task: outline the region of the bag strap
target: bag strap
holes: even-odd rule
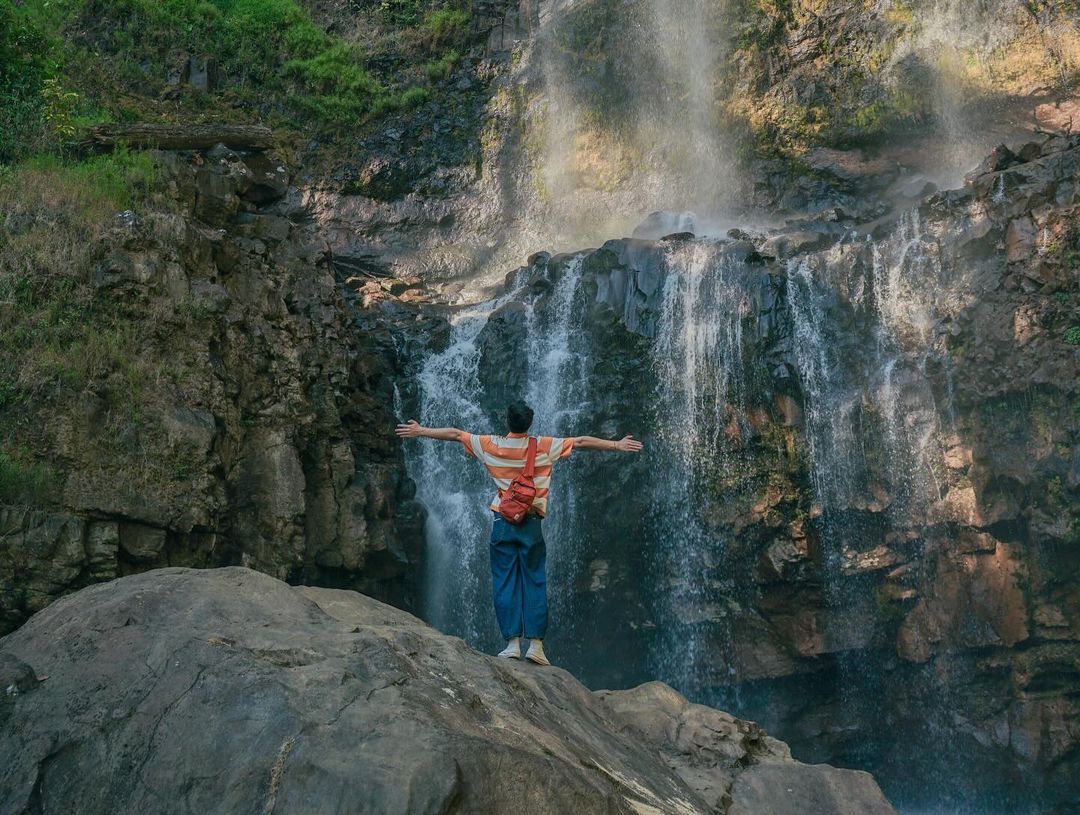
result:
[[[524,471],[524,475],[530,479],[534,477],[535,473],[535,462],[537,451],[537,440],[534,436],[529,438],[527,457]]]

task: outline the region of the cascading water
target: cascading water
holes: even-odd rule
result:
[[[467,457],[460,445],[424,443],[410,447],[409,467],[418,485],[418,497],[428,510],[427,530],[428,552],[423,594],[425,616],[441,628],[479,644],[490,643],[494,635],[490,602],[486,541],[491,522],[489,504],[494,488],[483,467]],[[498,405],[493,410],[480,374],[482,357],[481,334],[494,314],[525,290],[520,288],[500,297],[459,311],[451,317],[451,333],[446,349],[427,358],[418,376],[420,421],[427,426],[456,427],[478,433],[505,433],[498,423]],[[533,433],[548,435],[567,433],[576,416],[575,385],[581,382],[570,334],[581,263],[581,257],[572,260],[554,291],[551,317],[537,313],[534,300],[527,305],[524,343],[520,353],[528,369],[528,390],[524,393],[538,416]],[[550,498],[551,515],[569,514],[573,496],[556,477]],[[550,566],[556,574],[563,563],[571,569],[574,561],[565,557],[558,546],[550,550]],[[548,523],[548,538],[557,528],[555,520]],[[562,603],[557,591],[552,598],[556,610]]]
[[[742,329],[747,310],[744,264],[718,252],[714,243],[697,242],[668,250],[657,330],[651,360],[660,386],[653,419],[657,449],[649,454],[658,459],[657,477],[649,487],[653,497],[651,538],[648,543],[657,574],[665,577],[665,590],[657,594],[656,617],[664,622],[652,656],[655,672],[697,697],[705,687],[727,684],[731,668],[730,635],[709,631],[703,637],[700,629],[726,625],[731,584],[716,572],[725,543],[711,534],[700,511],[710,479],[731,470],[744,429],[744,383]],[[709,650],[707,642],[718,643],[719,652]]]
[[[491,591],[483,579],[486,553],[480,545],[482,530],[489,521],[490,480],[481,468],[463,466],[464,451],[457,445],[426,443],[410,446],[410,471],[418,486],[418,497],[428,510],[426,532],[428,543],[423,588],[425,616],[444,630],[480,642],[490,627],[486,601]],[[454,426],[471,430],[485,427],[488,420],[479,402],[483,387],[478,375],[480,351],[477,339],[491,313],[501,304],[501,299],[461,310],[451,318],[451,333],[446,351],[428,357],[419,376],[421,422],[432,427]]]
[[[812,691],[828,703],[832,722],[806,757],[877,769],[874,758],[900,750],[890,729],[873,726],[895,663],[883,627],[877,578],[897,563],[896,549],[916,568],[941,490],[936,469],[954,408],[927,379],[948,374],[932,325],[966,305],[964,270],[943,267],[935,241],[912,212],[902,217],[891,235],[876,241],[847,238],[829,250],[766,266],[745,247],[731,241],[617,242],[593,252],[545,262],[518,274],[513,292],[454,313],[449,345],[428,358],[419,377],[421,421],[497,433],[506,398],[523,395],[537,411],[536,433],[614,435],[636,422],[648,444],[639,464],[605,453],[580,453],[556,467],[545,535],[549,543],[549,586],[553,611],[549,653],[583,680],[608,685],[660,678],[698,700],[762,718],[782,736],[790,723],[763,679],[799,675],[814,658]],[[496,645],[486,551],[491,486],[482,468],[455,446],[421,441],[410,453],[409,465],[429,513],[429,562],[424,613],[437,625],[487,649]],[[929,738],[946,736],[956,667],[941,675],[912,669],[912,688]],[[772,635],[761,611],[789,601],[797,590],[795,657],[761,647]],[[761,573],[763,559],[782,564],[786,557],[817,571],[798,585]],[[776,398],[796,400],[787,431],[776,430]],[[797,432],[806,451],[783,454]],[[963,767],[956,756],[940,766]]]

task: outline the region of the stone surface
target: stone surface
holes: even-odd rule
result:
[[[568,664],[592,682],[616,685],[644,681],[643,656],[665,630],[695,638],[696,669],[687,672],[700,698],[741,698],[749,714],[789,741],[800,758],[880,768],[881,777],[916,807],[946,787],[973,807],[1056,806],[1076,795],[1075,745],[1080,709],[1068,690],[1080,652],[1078,586],[1077,351],[1063,338],[1076,321],[1080,139],[1053,138],[995,151],[964,190],[930,193],[911,211],[876,223],[870,238],[834,242],[818,221],[788,224],[786,234],[811,234],[815,240],[778,251],[774,239],[740,233],[725,241],[619,239],[576,255],[537,255],[507,279],[506,300],[479,334],[481,407],[494,428],[505,396],[523,389],[530,373],[518,353],[530,323],[547,331],[567,268],[579,261],[581,278],[569,337],[583,378],[571,388],[577,426],[643,434],[649,450],[663,449],[663,433],[682,433],[659,400],[690,380],[706,383],[710,349],[685,353],[669,370],[657,365],[658,353],[678,352],[687,338],[712,338],[661,319],[672,291],[707,299],[711,329],[734,309],[740,315],[737,348],[746,370],[728,369],[742,403],[716,406],[717,438],[704,444],[695,477],[702,499],[701,525],[678,552],[698,582],[692,592],[685,574],[656,575],[657,562],[623,542],[640,538],[664,500],[665,459],[611,469],[577,459],[567,476],[574,499],[559,529],[572,529],[587,561],[564,602],[589,619],[590,647],[565,640]],[[802,318],[824,326],[816,347],[795,330],[792,291],[810,272],[816,298]],[[824,386],[860,396],[841,411],[812,412]],[[831,377],[808,381],[802,351],[824,355]],[[672,277],[695,281],[704,269],[724,269],[722,286],[680,287]],[[839,428],[811,453],[807,436],[824,425]],[[960,720],[955,740],[939,749],[934,734]],[[846,431],[859,441],[829,459]],[[618,495],[620,511],[610,513],[609,495]],[[655,532],[647,548],[666,544]],[[897,723],[883,732],[881,716]]]
[[[239,568],[195,571],[173,567],[94,586],[60,600],[0,642],[0,676],[8,686],[2,701],[0,808],[11,813],[51,810],[96,813],[160,809],[178,802],[198,811],[329,813],[354,810],[375,813],[605,812],[626,813],[795,812],[794,801],[812,802],[814,813],[895,813],[868,774],[795,763],[785,747],[753,724],[689,702],[658,682],[629,691],[591,693],[566,672],[484,656],[402,612],[350,591],[289,587],[267,576]],[[49,677],[35,680],[28,664]]]
[[[150,340],[138,352],[165,373],[138,392],[140,421],[130,421],[114,406],[131,388],[116,374],[95,377],[75,404],[48,401],[33,405],[42,433],[25,441],[56,465],[60,493],[42,508],[0,508],[0,631],[8,631],[51,599],[92,582],[161,565],[209,566],[243,564],[283,578],[359,588],[407,606],[415,601],[415,568],[422,544],[423,511],[414,502],[401,451],[391,437],[393,342],[379,326],[357,328],[349,290],[335,274],[304,208],[288,197],[290,174],[281,158],[267,153],[236,151],[220,145],[203,153],[158,155],[171,204],[117,217],[92,256],[99,297],[127,304],[126,318],[143,323]]]

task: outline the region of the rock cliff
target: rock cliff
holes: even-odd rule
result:
[[[1072,224],[1080,192],[1080,140],[1047,136],[1013,150],[999,149],[957,190],[932,194],[884,219],[862,224],[838,210],[765,234],[738,233],[721,240],[698,240],[684,232],[660,240],[620,239],[582,253],[534,256],[490,306],[458,318],[454,343],[436,343],[418,386],[441,393],[418,407],[447,422],[486,422],[496,429],[509,394],[531,394],[550,432],[633,433],[647,441],[648,456],[626,463],[585,456],[567,465],[553,500],[550,536],[564,547],[551,582],[567,614],[552,640],[591,684],[633,685],[655,669],[693,694],[762,718],[805,758],[873,768],[910,803],[923,802],[924,780],[969,805],[1019,809],[1065,801],[1075,792],[1077,708],[1072,696],[1078,656],[1077,539],[1077,237]],[[440,512],[439,494],[474,490],[468,466],[452,450],[425,471],[451,475],[422,496]],[[488,629],[448,603],[441,622],[482,640]],[[483,519],[464,522],[462,542]],[[459,546],[451,526],[441,536]],[[407,406],[417,388],[403,386]]]
[[[361,588],[406,606],[414,601],[413,576],[422,541],[422,510],[414,502],[399,448],[388,434],[393,425],[390,338],[354,327],[349,295],[282,159],[260,151],[238,153],[221,146],[211,151],[162,153],[157,157],[165,189],[156,201],[116,215],[69,273],[73,288],[86,289],[86,309],[126,328],[114,353],[120,364],[99,366],[76,384],[50,378],[24,384],[13,415],[31,418],[19,433],[20,442],[51,469],[50,482],[37,498],[0,509],[0,628],[8,630],[66,590],[160,565],[209,566],[243,564],[282,578]],[[66,214],[24,200],[6,219],[25,244],[58,239],[54,224]]]
[[[794,762],[785,747],[753,724],[689,702],[659,682],[624,691],[591,693],[564,671],[490,658],[428,627],[412,616],[353,592],[290,586],[242,567],[202,571],[168,568],[93,586],[58,601],[0,642],[0,744],[7,759],[0,771],[0,810],[11,813],[153,811],[157,812],[404,813],[577,812],[763,815],[895,813],[868,774]]]

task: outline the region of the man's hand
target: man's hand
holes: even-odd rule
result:
[[[614,451],[630,453],[639,453],[643,448],[643,444],[635,439],[630,434],[619,440],[604,439],[590,436],[579,436],[574,439],[575,449],[602,451]]]
[[[423,436],[425,428],[420,425],[415,419],[402,424],[398,424],[395,432],[398,437],[403,438],[415,438]]]

